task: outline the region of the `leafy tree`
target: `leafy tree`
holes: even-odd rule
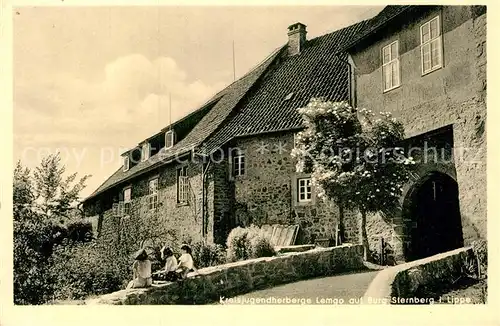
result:
[[[297,170],[311,174],[312,184],[318,189],[318,197],[328,200],[333,200],[342,208],[359,210],[361,217],[361,238],[364,249],[364,258],[367,259],[369,250],[366,223],[366,214],[381,211],[391,211],[399,206],[399,200],[403,190],[403,185],[409,180],[413,159],[405,157],[403,148],[399,147],[404,139],[404,126],[387,112],[381,112],[377,117],[371,110],[351,108],[346,102],[330,102],[319,99],[312,99],[306,107],[298,109],[304,120],[305,129],[297,135],[297,147],[291,154],[298,159]]]
[[[85,182],[89,176],[84,176],[81,180],[72,186],[77,174],[75,174],[63,179],[64,167],[61,166],[59,155],[52,155],[43,159],[41,165],[32,173],[29,169],[22,166],[21,162],[17,162],[14,172],[13,185],[14,248],[14,300],[16,304],[39,304],[47,301],[53,293],[53,280],[49,271],[52,266],[52,251],[54,244],[60,242],[67,235],[66,228],[60,223],[69,217],[78,201],[80,192],[85,186]]]
[[[68,219],[73,209],[79,201],[79,194],[85,187],[85,183],[91,175],[86,175],[75,183],[77,173],[72,174],[63,179],[63,176],[66,170],[61,161],[60,154],[50,155],[42,159],[41,165],[34,170],[34,185],[36,205],[40,212],[47,217],[54,217]]]

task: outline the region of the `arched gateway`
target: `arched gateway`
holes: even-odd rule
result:
[[[463,246],[463,240],[461,220],[458,195],[458,185],[456,181],[446,174],[438,172],[431,172],[416,182],[405,198],[404,203],[404,219],[411,224],[407,236],[408,241],[405,250],[405,254],[407,261],[423,258],[458,248]]]

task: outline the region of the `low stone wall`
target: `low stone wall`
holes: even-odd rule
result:
[[[201,269],[196,273],[190,273],[187,279],[173,283],[155,284],[151,288],[123,290],[92,299],[87,300],[84,304],[109,304],[113,305],[150,304],[204,304],[218,301],[222,298],[227,298],[272,286],[297,281],[303,279],[333,275],[341,272],[365,269],[362,258],[363,252],[361,245],[344,245],[336,247],[314,249],[306,252],[288,253],[281,256],[254,259]]]
[[[431,298],[424,297],[431,289],[444,288],[450,287],[459,277],[464,276],[464,271],[467,271],[466,261],[475,261],[473,251],[471,247],[466,247],[407,263],[388,268],[380,271],[370,285],[362,299],[363,304],[396,304],[431,303]]]

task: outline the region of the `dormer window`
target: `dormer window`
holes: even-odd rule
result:
[[[172,147],[173,147],[174,143],[174,132],[171,130],[170,130],[165,133],[165,148],[168,149]]]
[[[130,161],[129,156],[125,156],[124,158],[123,156],[123,171],[125,172],[129,170],[130,165]]]
[[[149,159],[150,157],[150,144],[148,143],[146,143],[142,145],[141,156],[141,161],[145,161]]]

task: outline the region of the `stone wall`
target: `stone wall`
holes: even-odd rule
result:
[[[412,137],[447,126],[452,126],[453,161],[452,166],[424,164],[417,175],[434,170],[439,171],[444,170],[458,182],[460,207],[465,245],[480,237],[486,238],[486,134],[485,130],[486,114],[486,11],[477,6],[445,6],[426,14],[422,17],[407,22],[399,29],[394,29],[364,49],[352,54],[352,59],[355,65],[357,90],[358,107],[365,107],[376,111],[389,111],[404,123],[407,137]],[[425,75],[421,74],[420,34],[419,25],[440,14],[443,33],[443,67]],[[401,86],[387,92],[382,92],[381,47],[399,39],[400,56]],[[380,235],[392,238],[396,247],[402,248],[405,230],[404,221],[385,220],[376,215],[367,221],[369,235],[374,241]]]
[[[242,176],[236,176],[234,181],[235,215],[236,221],[244,226],[253,223],[257,225],[268,224],[299,224],[300,228],[297,243],[301,244],[312,243],[319,240],[334,239],[339,215],[339,208],[331,202],[324,202],[316,198],[313,189],[313,199],[309,204],[298,203],[295,197],[297,178],[305,175],[296,173],[295,161],[290,155],[293,148],[293,132],[261,135],[238,140],[231,146],[245,151],[246,174]],[[358,237],[356,219],[351,213],[346,213],[345,223],[347,242],[358,242]]]
[[[358,245],[346,245],[338,247],[314,249],[306,252],[285,254],[281,256],[255,259],[201,269],[196,273],[191,273],[185,280],[172,283],[156,284],[146,289],[135,289],[123,290],[96,298],[87,300],[86,304],[103,304],[120,305],[143,304],[203,304],[220,301],[222,299],[231,297],[268,287],[314,277],[335,275],[342,272],[360,270],[364,269],[362,258],[362,247]]]
[[[472,248],[467,247],[440,254],[434,256],[389,268],[379,272],[372,282],[362,298],[362,302],[366,304],[391,304],[406,303],[402,300],[414,299],[427,300],[421,303],[429,303],[430,297],[426,296],[427,293],[432,293],[432,290],[450,288],[455,280],[462,276],[466,276],[463,271],[467,271],[467,261],[475,261],[474,254]]]

